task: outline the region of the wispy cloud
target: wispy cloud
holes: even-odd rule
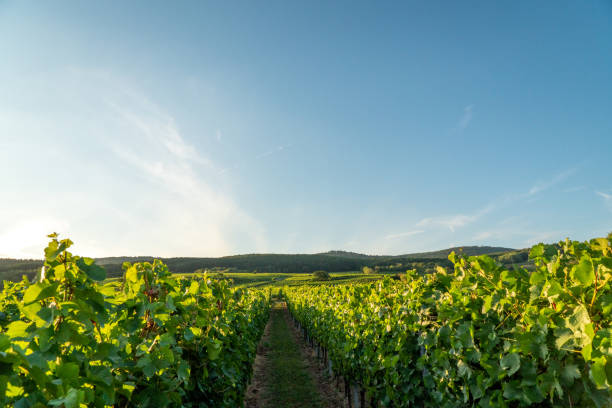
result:
[[[478,241],[485,240],[495,235],[495,232],[491,231],[482,231],[478,233],[473,237],[473,240]]]
[[[515,225],[505,225],[501,223],[497,226],[492,226],[492,228],[477,233],[472,237],[472,241],[476,244],[483,244],[490,245],[498,243],[502,245],[510,241],[518,242],[520,246],[528,247],[541,242],[551,242],[562,238],[562,231],[540,231],[528,222],[521,222]]]
[[[550,241],[561,239],[560,236],[561,233],[558,231],[545,231],[541,232],[536,232],[531,234],[527,239],[523,241],[526,247],[528,247],[544,242],[552,242]]]
[[[571,193],[585,190],[588,188],[585,186],[574,186],[576,187],[572,187],[564,189],[563,190],[564,193]]]
[[[604,200],[604,204],[612,211],[612,194],[606,193],[600,191],[596,191],[594,192]]]
[[[71,227],[66,220],[48,216],[34,216],[33,218],[31,213],[27,214],[17,214],[13,213],[5,220],[11,220],[7,225],[1,222],[0,243],[0,257],[27,258],[40,258],[44,255],[41,249],[45,247],[47,240],[46,236],[53,231],[64,231]]]
[[[256,159],[261,159],[265,157],[269,156],[273,154],[278,153],[292,146],[289,144],[287,145],[280,145],[276,147],[275,148],[260,154],[256,156]]]
[[[290,143],[286,145],[280,145],[272,149],[255,156],[251,161],[263,159],[267,157],[281,152],[287,149],[292,146]],[[240,168],[242,168],[250,163],[241,162],[240,163],[234,164],[218,170],[217,173],[218,175],[222,175],[233,171]]]
[[[457,129],[463,130],[466,129],[472,120],[473,116],[473,110],[474,106],[475,105],[471,104],[464,107],[464,111],[462,116],[457,125]]]
[[[415,224],[416,227],[422,227],[433,226],[442,227],[454,232],[458,229],[465,227],[476,222],[485,215],[494,211],[498,211],[520,200],[525,200],[532,201],[541,193],[564,181],[576,172],[577,168],[572,168],[560,172],[550,179],[538,182],[531,187],[527,192],[507,195],[491,201],[485,206],[472,213],[467,213],[443,215],[424,218]],[[480,240],[493,236],[495,234],[485,231],[477,234],[473,239]]]
[[[449,229],[452,233],[457,229],[465,226],[474,222],[486,214],[490,212],[495,208],[493,204],[489,204],[472,214],[463,214],[447,215],[425,218],[419,221],[416,225],[417,227],[430,226],[440,226]]]
[[[385,239],[395,239],[408,237],[424,233],[426,231],[422,230],[410,230],[412,231],[400,232],[402,233],[391,234],[386,236]]]
[[[572,168],[566,170],[559,173],[550,180],[542,181],[538,182],[532,186],[530,190],[528,191],[527,196],[532,196],[548,189],[564,181],[569,177],[574,174],[577,170],[576,168]]]
[[[150,100],[135,106],[136,110],[132,110],[128,107],[119,105],[115,102],[107,101],[107,103],[113,110],[142,135],[146,136],[151,147],[163,147],[170,154],[181,160],[189,161],[212,166],[212,162],[198,153],[195,148],[184,141],[175,122],[174,118],[163,112],[158,108],[153,106]],[[132,101],[132,108],[135,101]]]
[[[146,90],[135,90],[129,82],[111,73],[73,69],[60,73],[49,73],[44,82],[53,85],[40,91],[43,96],[59,89],[69,95],[62,112],[52,115],[26,111],[10,114],[10,121],[0,120],[0,134],[15,134],[15,146],[11,147],[14,156],[36,144],[33,159],[39,164],[35,169],[43,176],[32,180],[32,187],[5,198],[0,206],[0,256],[41,257],[48,233],[55,231],[74,240],[76,253],[91,256],[125,255],[180,256],[215,256],[241,252],[265,251],[267,247],[265,230],[260,222],[244,210],[229,191],[225,178],[219,177],[220,166],[205,152],[199,149],[189,134],[181,130],[179,117],[146,96]],[[62,166],[54,166],[53,178],[45,179],[44,172],[48,172],[50,160],[61,157]],[[29,140],[28,144],[16,145],[19,140]],[[0,115],[6,116],[0,103]],[[52,195],[54,200],[40,199]]]
[[[159,218],[155,222],[153,230],[163,229],[162,237],[172,241],[168,246],[175,249],[168,251],[174,254],[179,252],[219,254],[226,254],[234,251],[234,241],[240,235],[240,241],[249,240],[248,246],[255,250],[263,248],[265,244],[261,226],[237,206],[233,200],[213,187],[202,174],[212,170],[217,175],[221,170],[209,159],[198,152],[193,146],[186,142],[179,130],[173,117],[164,112],[150,101],[141,103],[131,97],[112,104],[114,110],[119,118],[130,131],[131,138],[114,139],[110,147],[116,156],[135,169],[144,177],[161,188],[157,201],[153,202],[154,211]]]

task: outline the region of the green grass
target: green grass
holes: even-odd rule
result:
[[[285,286],[320,285],[329,285],[372,281],[380,279],[385,275],[379,274],[365,275],[360,272],[341,272],[335,273],[330,273],[331,279],[327,280],[322,280],[318,279],[309,273],[288,273],[284,274],[266,273],[228,273],[224,274],[224,278],[234,280],[234,286],[241,287],[261,287],[259,288],[270,287],[277,288]]]
[[[274,290],[286,286],[321,285],[329,285],[370,282],[381,279],[386,274],[365,274],[356,271],[354,272],[334,272],[330,273],[331,280],[322,280],[315,278],[313,274],[309,273],[249,273],[245,272],[223,273],[222,276],[214,273],[207,275],[214,279],[225,279],[232,280],[232,286],[240,288],[265,288],[270,287]],[[176,275],[182,276],[188,278],[203,275],[200,273],[181,273]],[[121,280],[121,278],[112,277],[107,279],[108,282]]]
[[[251,273],[236,272],[232,273],[224,273],[220,275],[212,273],[208,276],[214,279],[232,279],[234,287],[247,287],[251,288],[256,287],[262,288],[269,287],[274,287],[312,285],[328,285],[349,283],[366,282],[377,280],[382,278],[385,274],[371,274],[367,275],[360,272],[334,272],[330,273],[331,279],[327,280],[320,280],[316,278],[310,273]],[[202,275],[198,273],[193,274],[188,273],[179,275],[186,277],[190,277]]]
[[[270,331],[266,369],[266,384],[262,395],[266,407],[293,407],[298,408],[305,407],[320,407],[321,403],[319,394],[309,373],[305,361],[302,356],[298,345],[295,341],[285,316],[286,310],[278,302],[272,309],[270,317]]]

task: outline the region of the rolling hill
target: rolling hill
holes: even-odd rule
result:
[[[482,246],[464,246],[429,252],[390,256],[386,255],[370,255],[338,250],[315,254],[251,254],[228,256],[215,258],[207,257],[187,257],[161,258],[169,267],[171,271],[178,273],[191,273],[197,270],[208,269],[225,269],[237,272],[242,271],[284,273],[308,273],[316,270],[337,271],[355,271],[366,265],[383,270],[395,270],[410,269],[414,267],[426,269],[437,264],[444,266],[449,266],[448,254],[453,251],[469,255],[480,255],[485,254],[497,256],[517,251],[509,248]],[[31,278],[39,271],[42,264],[41,260],[0,259],[0,280],[19,280],[24,273]],[[109,276],[121,276],[123,262],[131,262],[150,261],[155,258],[151,256],[140,256],[124,257],[105,257],[96,259],[97,263],[105,267]]]

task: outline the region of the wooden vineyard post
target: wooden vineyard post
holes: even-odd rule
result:
[[[350,392],[352,403],[352,408],[362,408],[361,401],[361,394],[362,396],[361,390],[358,384],[354,383],[350,383]]]

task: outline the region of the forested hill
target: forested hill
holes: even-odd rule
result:
[[[507,252],[515,251],[515,249],[502,247],[480,246],[466,246],[462,247],[454,247],[437,251],[418,253],[409,254],[398,256],[402,258],[421,258],[432,259],[447,258],[450,253],[453,252],[460,253],[469,256],[501,254]]]
[[[434,259],[447,258],[451,252],[461,253],[465,255],[470,256],[489,254],[499,254],[516,250],[515,249],[502,247],[482,246],[463,246],[461,247],[454,247],[436,251],[417,253],[412,253],[400,255],[368,255],[352,252],[338,250],[325,252],[319,255],[323,255],[347,258],[364,259],[377,259],[375,260],[394,258],[411,258]]]
[[[161,258],[174,273],[191,273],[197,270],[208,269],[229,269],[235,271],[287,273],[306,273],[318,270],[335,271],[353,271],[360,270],[364,265],[389,271],[392,266],[396,270],[409,269],[413,267],[426,267],[435,264],[448,265],[447,256],[452,251],[469,255],[478,255],[483,254],[498,255],[515,251],[509,248],[470,246],[466,246],[430,252],[392,256],[368,255],[343,251],[333,251],[316,254],[251,254],[230,256],[215,258],[182,257],[170,258]],[[39,270],[42,264],[41,260],[28,260],[0,259],[0,280],[19,280],[23,274],[33,277]],[[109,276],[119,276],[122,272],[121,265],[125,262],[151,261],[155,257],[143,256],[136,257],[113,257],[97,258],[96,261],[107,269]]]

